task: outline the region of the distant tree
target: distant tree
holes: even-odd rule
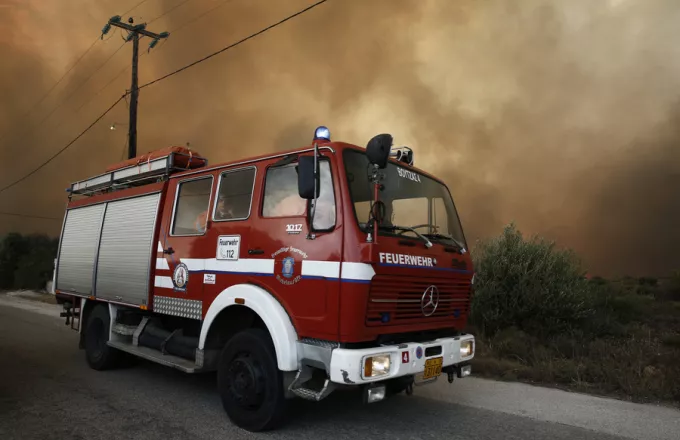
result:
[[[0,244],[0,289],[8,289],[14,287],[14,275],[22,255],[26,253],[28,249],[28,243],[22,235],[17,233],[11,233],[6,235]]]
[[[54,263],[58,249],[58,240],[42,235],[34,235],[26,237],[29,246],[27,251],[20,257],[17,268],[14,274],[14,282],[13,287],[17,289],[25,289],[36,290],[45,288],[47,281],[51,280],[53,275]]]
[[[0,241],[0,289],[42,289],[52,277],[54,262],[58,248],[58,240],[39,234],[26,236],[16,233],[10,233]]]

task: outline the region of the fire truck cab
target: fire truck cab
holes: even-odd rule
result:
[[[271,429],[283,422],[287,399],[297,397],[318,401],[340,387],[362,387],[364,402],[377,402],[394,393],[413,393],[413,385],[435,382],[445,373],[449,382],[470,375],[475,346],[473,335],[464,333],[473,289],[473,270],[461,224],[449,191],[442,181],[413,166],[413,152],[407,148],[393,148],[391,135],[377,135],[364,148],[331,140],[327,127],[319,127],[309,147],[213,166],[196,152],[177,147],[159,150],[113,166],[104,173],[72,184],[60,240],[54,284],[56,295],[65,299],[63,316],[78,333],[89,365],[96,370],[114,368],[125,355],[139,357],[190,373],[215,372],[224,409],[234,424],[251,431]]]

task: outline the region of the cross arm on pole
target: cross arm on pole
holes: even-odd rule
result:
[[[153,39],[157,39],[166,38],[170,35],[167,31],[159,34],[146,30],[146,23],[136,24],[130,24],[122,22],[120,16],[115,16],[110,18],[107,24],[104,29],[104,34],[107,33],[111,26],[119,27],[128,31],[143,35]]]
[[[145,29],[146,24],[144,22],[143,24],[131,25],[125,23],[119,22],[108,22],[113,26],[121,28],[126,30],[130,32],[134,32],[148,37],[154,39],[166,38],[169,34],[165,32],[160,34],[155,33],[149,31]]]

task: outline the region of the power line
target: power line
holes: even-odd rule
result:
[[[150,24],[165,16],[169,14],[178,8],[192,0],[184,0],[179,3],[165,12],[151,20],[146,24]]]
[[[129,139],[128,136],[125,136],[125,140],[121,156],[121,161],[125,160],[125,158],[127,151],[128,147],[128,143]]]
[[[140,2],[133,7],[121,14],[121,17],[125,16],[127,14],[135,9],[136,9],[149,0],[141,0]]]
[[[191,20],[187,22],[181,23],[183,24],[174,29],[168,32],[172,35],[172,34],[189,25],[202,18],[206,15],[223,6],[228,2],[232,1],[230,0],[222,0],[221,2],[214,7],[208,10]]]
[[[44,101],[52,92],[66,77],[80,62],[91,50],[99,40],[98,36],[91,44],[86,51],[82,53],[76,61],[42,97],[39,101],[30,108],[26,113],[22,115],[20,119],[24,119],[25,118],[44,102]]]
[[[35,215],[25,214],[6,212],[0,212],[0,215],[17,217],[26,218],[38,219],[49,220],[62,221],[62,218],[52,217],[41,216]]]
[[[262,34],[328,1],[329,0],[321,0],[265,28],[221,49],[220,50],[202,58],[183,67],[143,85],[138,88],[141,89],[161,81],[170,77],[226,51]],[[8,185],[0,189],[1,193],[13,187],[27,179],[36,173],[69,148],[103,118],[122,100],[131,92],[127,92],[120,97],[105,111],[83,131],[61,149],[44,162],[27,174]],[[122,44],[112,55],[100,68],[122,48]]]
[[[55,107],[43,118],[38,123],[21,133],[22,136],[30,131],[35,129],[44,123],[59,109],[65,105],[68,100],[88,82],[95,75],[103,68],[106,63],[110,60],[121,50],[125,43],[124,43],[108,58],[82,83]]]
[[[25,119],[29,115],[44,102],[46,98],[50,95],[75,68],[94,47],[101,37],[97,37],[91,44],[79,57],[71,66],[57,81],[42,97],[42,98],[33,105],[26,113],[22,115],[20,119]],[[142,0],[132,8],[122,14],[125,15],[140,6],[148,0]],[[53,114],[54,110],[50,114],[37,125],[39,125]],[[2,139],[4,142],[5,138]]]
[[[82,108],[91,102],[95,98],[103,91],[118,79],[119,79],[121,75],[127,71],[131,66],[127,65],[112,78],[107,84],[102,87],[94,94],[88,99],[79,106],[75,111],[75,113],[79,113]]]
[[[65,151],[86,133],[115,107],[118,103],[124,99],[125,95],[122,95],[104,112],[84,130],[65,146],[40,165],[30,172],[12,183],[0,189],[0,193],[5,191],[20,183],[36,173]]]
[[[182,29],[192,24],[201,19],[210,13],[223,6],[233,0],[223,0],[213,7],[201,14],[188,21],[184,22],[179,26],[169,31],[170,37],[164,40],[161,44],[155,51],[155,53],[159,52],[162,48],[167,42],[167,41],[171,39],[172,35],[176,33]]]
[[[321,0],[317,2],[263,29],[240,40],[215,52],[163,76],[149,82],[139,87],[140,90],[146,87],[161,81],[170,77],[226,51],[262,34],[286,22],[310,10],[328,1],[329,0]]]
[[[115,56],[123,47],[126,43],[122,43],[116,50],[82,83],[75,89],[56,107],[37,125],[40,125],[48,119],[54,112],[60,108],[77,92],[86,84]]]

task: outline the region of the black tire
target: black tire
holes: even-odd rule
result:
[[[118,365],[121,358],[121,352],[107,345],[109,334],[110,321],[108,307],[100,304],[95,306],[89,314],[85,331],[85,336],[84,341],[86,357],[89,366],[95,370],[101,371],[114,368]]]
[[[227,342],[220,355],[217,377],[219,391],[224,409],[232,423],[243,429],[253,432],[257,432],[275,429],[282,424],[285,414],[285,404],[283,380],[282,374],[278,369],[274,346],[268,333],[260,329],[247,329],[236,334]]]

